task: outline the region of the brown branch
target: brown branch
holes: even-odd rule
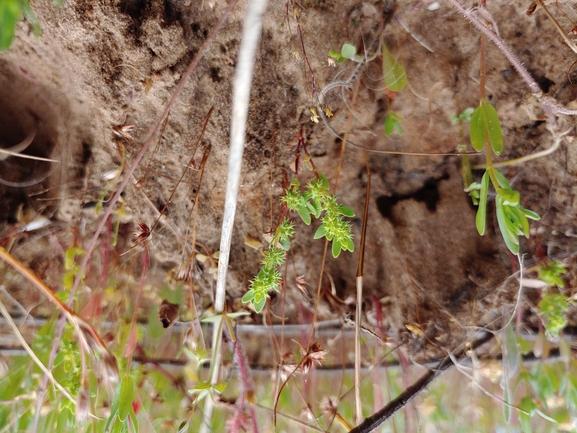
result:
[[[419,379],[407,388],[393,400],[374,414],[366,419],[356,427],[349,431],[349,433],[366,433],[371,432],[405,406],[421,392],[426,389],[431,382],[443,372],[454,365],[450,357],[448,356],[439,363],[436,369],[431,369]],[[454,358],[459,359],[463,358],[468,350],[473,350],[487,342],[493,338],[493,333],[485,333],[483,336],[466,345],[461,349],[455,353]]]

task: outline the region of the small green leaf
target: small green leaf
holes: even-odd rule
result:
[[[256,293],[255,292],[254,290],[249,290],[243,295],[242,300],[243,303],[247,303],[251,302],[254,298]]]
[[[458,115],[458,119],[461,121],[466,122],[470,122],[471,120],[472,114],[474,113],[475,109],[476,108],[470,107],[466,108],[461,114]]]
[[[479,205],[476,216],[476,225],[478,232],[481,236],[485,234],[486,224],[487,204],[488,196],[489,176],[486,171],[482,177],[481,186],[479,201]]]
[[[483,100],[480,104],[483,115],[483,123],[493,150],[496,155],[500,155],[503,148],[503,139],[502,132],[498,115],[494,107],[487,101]]]
[[[286,251],[288,251],[290,247],[290,241],[287,237],[287,239],[281,239],[279,242],[282,248]]]
[[[227,385],[227,382],[220,382],[222,383],[217,383],[217,384],[213,386],[214,391],[219,394],[220,394],[223,392]]]
[[[402,117],[393,112],[389,112],[385,119],[385,135],[388,136],[392,135],[394,131],[400,136],[402,136],[403,131],[402,127],[400,123],[403,120]]]
[[[471,117],[470,128],[470,137],[471,143],[473,147],[477,152],[481,152],[483,150],[485,142],[485,132],[482,115],[482,111],[480,106],[476,108]]]
[[[518,236],[515,230],[510,229],[510,222],[504,213],[504,206],[502,200],[500,196],[496,196],[496,211],[499,229],[500,229],[502,237],[509,250],[514,254],[517,254],[519,251],[519,245]]]
[[[512,189],[508,181],[504,175],[499,171],[494,169],[494,173],[498,183],[501,188],[510,190]]]
[[[257,303],[256,298],[256,296],[254,301],[253,299],[253,305],[255,309],[256,313],[260,313],[264,307],[264,306],[266,302],[266,297],[263,296]]]
[[[503,198],[505,206],[506,205],[510,205],[514,206],[518,204],[520,199],[520,195],[519,192],[511,189],[500,189],[499,191],[498,189],[498,194]]]
[[[125,421],[129,415],[129,414],[132,409],[132,405],[134,394],[134,383],[132,377],[129,375],[125,375],[122,379],[120,390],[119,406],[118,411],[118,417],[120,421]]]
[[[301,218],[306,225],[310,225],[311,223],[311,215],[309,209],[308,211],[308,207],[306,208],[300,207],[296,209],[298,213]]]
[[[353,217],[355,216],[355,212],[349,207],[341,204],[341,205],[338,206],[338,210],[339,210],[341,214],[347,217]]]
[[[320,177],[322,187],[326,190],[328,191],[330,189],[330,185],[327,179],[323,174],[319,174],[319,179]]]
[[[522,208],[521,210],[527,218],[534,220],[540,220],[540,216],[535,212],[532,211],[528,209]]]
[[[342,249],[352,252],[354,251],[354,243],[351,238],[346,238],[341,241],[342,247]]]
[[[383,42],[382,45],[382,64],[385,86],[390,90],[394,92],[399,92],[407,85],[407,78],[405,69],[391,53]]]
[[[352,59],[355,57],[356,53],[356,49],[355,45],[349,43],[345,43],[342,47],[341,52],[342,57],[346,58],[347,59]]]
[[[340,254],[342,247],[340,242],[336,240],[333,240],[332,245],[332,254],[334,258],[337,258]]]
[[[314,239],[318,239],[324,237],[326,234],[326,226],[323,224],[321,224],[318,228],[314,235]]]
[[[332,58],[337,59],[342,56],[341,55],[340,53],[334,50],[330,50],[329,52],[329,56]]]
[[[2,0],[0,3],[0,51],[8,49],[12,42],[17,24],[20,19],[22,12],[21,4],[19,0]]]
[[[256,292],[254,297],[253,300],[254,303],[257,304],[261,303],[261,302],[265,297],[263,293],[261,292]]]

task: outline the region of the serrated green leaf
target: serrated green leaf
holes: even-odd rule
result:
[[[347,217],[353,217],[355,216],[355,212],[350,207],[341,204],[341,205],[338,206],[339,212],[343,215]]]
[[[487,101],[483,100],[480,105],[483,115],[483,123],[493,150],[497,156],[501,154],[503,147],[503,139],[501,127],[497,112],[493,106]]]
[[[321,181],[322,187],[326,190],[328,191],[330,189],[330,185],[327,179],[323,174],[319,174],[319,178]]]
[[[407,78],[405,69],[391,53],[383,41],[382,46],[382,64],[385,86],[390,90],[394,92],[399,92],[407,85]]]
[[[354,59],[356,54],[356,46],[352,44],[348,43],[344,43],[342,47],[341,52],[342,57],[346,58],[347,59]]]
[[[486,171],[483,176],[481,181],[481,185],[479,201],[479,205],[476,216],[476,225],[478,232],[481,236],[485,234],[486,224],[487,204],[488,196],[489,176]]]
[[[318,228],[314,235],[314,239],[318,239],[324,237],[326,234],[326,226],[323,224],[321,224]]]
[[[248,303],[252,301],[254,299],[255,295],[255,291],[253,290],[249,290],[243,295],[242,300],[243,303]]]
[[[129,375],[127,375],[122,378],[122,381],[120,389],[120,393],[118,409],[118,419],[123,422],[127,419],[132,408],[132,404],[134,395],[134,383],[132,377]]]
[[[332,245],[332,254],[334,258],[337,258],[340,254],[342,247],[340,242],[336,240],[333,240]]]

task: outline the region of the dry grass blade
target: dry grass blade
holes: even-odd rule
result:
[[[358,266],[356,278],[357,288],[357,299],[355,323],[355,392],[356,420],[357,424],[362,423],[362,405],[360,392],[361,372],[361,349],[360,340],[363,294],[363,270],[366,234],[370,197],[371,175],[367,152],[363,152],[367,171],[367,181],[365,203],[364,209],[362,230],[360,246]]]

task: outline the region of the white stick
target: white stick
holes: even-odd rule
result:
[[[260,39],[262,24],[262,16],[266,7],[266,0],[249,0],[247,14],[244,23],[242,40],[239,52],[234,85],[228,176],[219,255],[218,273],[215,298],[215,314],[221,314],[224,308],[226,289],[226,283],[233,227],[239,188],[243,153],[245,144],[245,134],[251,86],[257,47]],[[211,368],[212,366],[211,384],[216,384],[218,380],[221,356],[220,350],[223,345],[220,344],[222,327],[215,326],[213,338]],[[203,414],[203,421],[198,433],[207,433],[211,431],[212,414],[214,409],[214,402],[212,398],[206,398]]]

